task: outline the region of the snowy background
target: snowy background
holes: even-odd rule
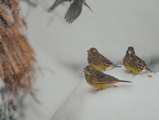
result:
[[[83,69],[87,64],[87,50],[92,47],[96,47],[99,52],[116,64],[122,64],[122,60],[128,47],[129,46],[133,46],[137,55],[147,63],[149,67],[156,71],[159,71],[159,47],[158,49],[159,41],[159,36],[158,32],[159,26],[159,0],[106,0],[100,1],[86,0],[87,4],[92,8],[93,12],[91,12],[88,8],[84,6],[81,14],[73,24],[67,24],[63,18],[70,4],[71,3],[65,3],[59,6],[49,14],[46,10],[53,4],[54,0],[48,0],[46,4],[41,7],[40,5],[36,8],[29,8],[27,4],[22,2],[21,3],[23,13],[27,16],[26,20],[28,24],[27,36],[30,43],[36,54],[36,58],[42,69],[42,72],[38,72],[34,86],[37,90],[36,95],[42,104],[40,105],[34,101],[28,94],[25,100],[25,120],[49,120],[52,116],[52,120],[95,120],[99,119],[103,120],[108,119],[139,119],[143,119],[147,118],[147,120],[151,118],[158,119],[157,113],[159,109],[158,103],[159,99],[158,95],[159,87],[158,89],[159,81],[158,83],[159,74],[158,72],[154,74],[144,71],[138,75],[127,73],[124,67],[120,68],[110,69],[105,72],[122,79],[134,81],[132,84],[119,84],[117,88],[112,86],[100,92],[96,92],[95,89],[90,86],[86,83],[84,78]],[[44,69],[45,67],[52,69],[53,73]],[[150,73],[152,77],[147,77]],[[143,114],[146,115],[142,118]],[[28,15],[28,10],[30,11]]]

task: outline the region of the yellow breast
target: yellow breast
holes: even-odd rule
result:
[[[125,68],[130,71],[135,72],[139,72],[141,71],[135,68],[137,67],[133,67],[128,65],[124,65]]]
[[[99,65],[89,64],[92,65],[96,70],[103,71],[108,67],[103,65]]]
[[[86,79],[87,83],[92,86],[92,87],[101,89],[102,88],[103,89],[107,87],[109,85],[107,84],[98,84],[94,82],[89,79]]]
[[[133,72],[139,72],[143,70],[143,69],[140,65],[140,64],[135,63],[137,64],[134,63],[130,60],[128,60],[130,59],[125,57],[123,60],[123,64],[126,69]]]

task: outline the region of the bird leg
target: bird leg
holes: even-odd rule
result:
[[[99,90],[100,92],[103,88],[102,87],[100,88],[98,88],[97,91]]]
[[[101,89],[99,89],[100,91],[104,88],[101,87]]]

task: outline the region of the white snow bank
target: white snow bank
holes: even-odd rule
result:
[[[45,49],[41,48],[38,47],[40,46],[34,46],[34,50],[36,51],[36,57],[41,68],[42,68],[42,72],[38,71],[37,70],[37,75],[36,80],[34,85],[36,96],[41,103],[41,105],[39,105],[29,94],[25,100],[25,120],[49,120],[53,114],[65,100],[73,90],[79,82],[80,81],[76,74],[72,74],[72,71],[70,71],[66,68],[62,68],[60,64],[56,64],[56,60],[45,51]],[[48,70],[46,69],[44,68],[48,68]]]
[[[120,68],[118,68],[110,69],[105,72],[118,78],[124,80],[129,80],[133,82],[134,83],[116,83],[117,87],[115,87],[111,85],[107,88],[101,91],[97,91],[97,89],[92,87],[88,84],[86,82],[84,78],[81,82],[66,101],[65,102],[56,112],[51,119],[52,120],[107,120],[148,120],[152,119],[155,120],[159,119],[158,110],[159,112],[159,103],[158,105],[159,97],[159,86],[158,88],[159,82],[159,73],[152,73],[145,71],[142,72],[138,74],[133,74],[126,71],[124,67]],[[148,75],[152,75],[152,77],[148,77]]]

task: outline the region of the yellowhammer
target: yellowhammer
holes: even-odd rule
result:
[[[87,83],[93,87],[98,88],[98,90],[101,90],[107,87],[108,85],[119,82],[127,82],[131,83],[130,81],[120,80],[110,75],[106,74],[103,73],[103,72],[96,70],[93,66],[89,65],[85,67],[84,70],[85,74],[85,78],[87,82]]]
[[[50,7],[48,11],[51,11],[52,10],[60,4],[67,1],[73,2],[67,11],[67,12],[64,18],[66,19],[66,22],[71,23],[79,16],[82,10],[82,5],[84,4],[86,6],[92,11],[92,10],[87,4],[85,1],[86,0],[56,0],[54,4]]]
[[[99,53],[96,48],[91,48],[87,51],[88,53],[88,60],[87,58],[89,65],[90,65],[94,67],[96,69],[100,71],[106,70],[106,68],[111,67],[109,66],[120,67],[122,66],[118,66],[114,64],[108,59]]]
[[[136,55],[135,54],[134,48],[132,47],[128,47],[128,49],[127,49],[125,57],[123,59],[123,64],[126,69],[133,72],[138,72],[138,73],[144,69],[148,70],[152,72],[155,72],[153,71],[147,67],[145,62]]]

